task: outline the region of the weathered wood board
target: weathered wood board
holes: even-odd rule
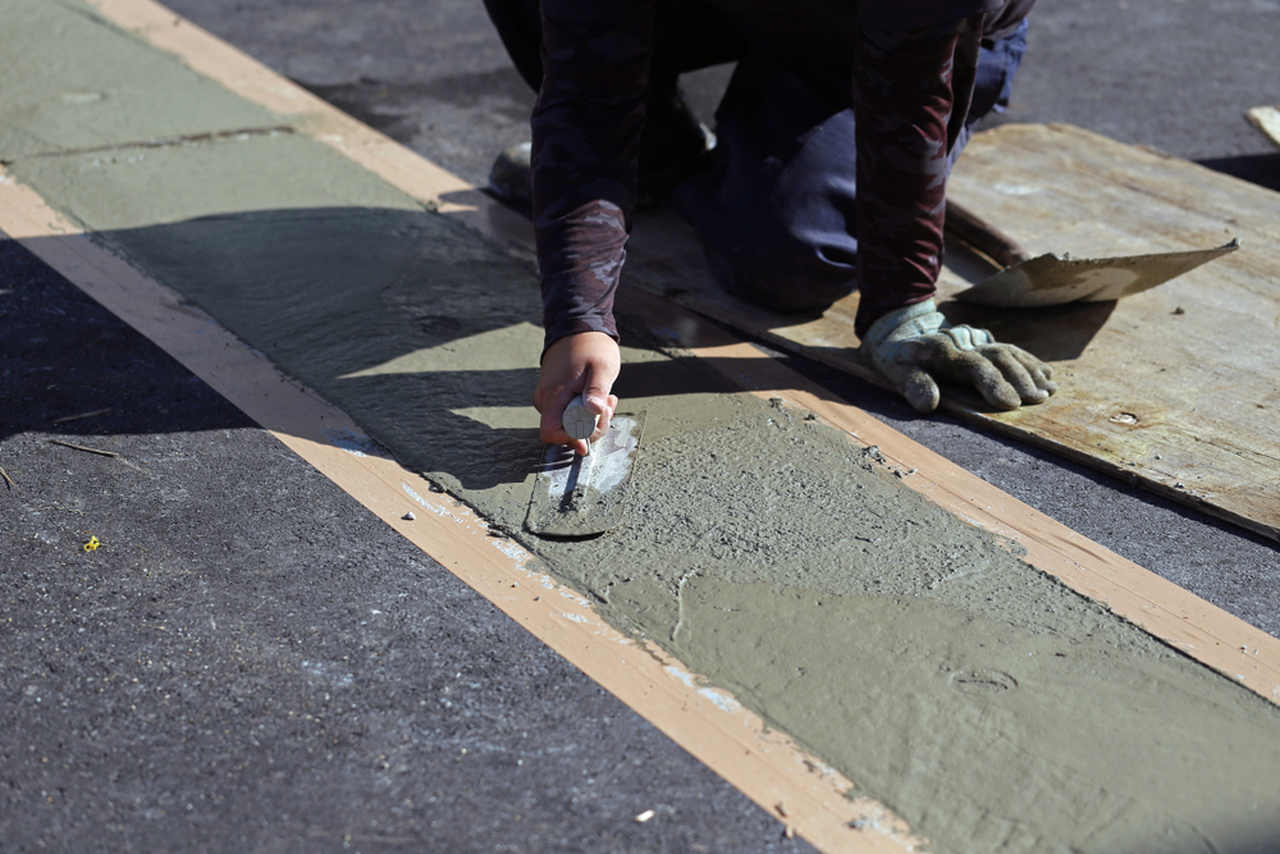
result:
[[[1246,117],[1264,134],[1278,146],[1280,146],[1280,106],[1259,106],[1246,111]]]
[[[1280,194],[1182,160],[1065,125],[1008,125],[975,136],[949,183],[952,196],[1018,241],[1033,255],[1044,252],[1089,257],[1207,248],[1238,236],[1243,248],[1152,290],[1119,301],[1022,310],[1003,310],[959,304],[949,297],[990,273],[970,258],[949,256],[939,286],[941,303],[950,317],[990,328],[1000,339],[1017,343],[1053,364],[1061,391],[1047,403],[1008,413],[989,413],[976,398],[953,394],[943,404],[954,413],[988,428],[1048,448],[1280,540]],[[817,319],[798,319],[761,310],[728,296],[711,281],[693,234],[672,215],[640,220],[629,249],[632,281],[762,339],[875,381],[854,355],[857,293],[840,301]]]

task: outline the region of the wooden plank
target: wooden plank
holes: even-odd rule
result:
[[[1275,539],[1280,539],[1280,272],[1280,194],[1162,154],[1064,125],[1009,125],[977,135],[961,159],[949,189],[958,200],[1019,242],[1032,255],[1048,252],[1089,257],[1207,248],[1238,235],[1243,248],[1155,289],[1112,303],[1081,304],[1034,310],[1004,310],[960,304],[949,298],[989,273],[964,256],[950,255],[939,282],[940,300],[949,316],[989,328],[1001,339],[1021,345],[1054,365],[1061,391],[1047,403],[1008,413],[989,413],[975,397],[955,394],[943,406],[971,422],[1046,448]],[[761,339],[877,383],[879,379],[858,360],[853,326],[857,293],[838,302],[818,318],[805,320],[761,310],[728,296],[710,280],[690,230],[671,215],[639,219],[628,265],[634,282]]]
[[[1265,135],[1280,148],[1280,106],[1259,106],[1246,111],[1246,117]]]

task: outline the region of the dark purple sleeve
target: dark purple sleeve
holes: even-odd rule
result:
[[[932,297],[941,261],[949,139],[949,131],[954,103],[953,86],[954,59],[961,24],[952,27],[913,34],[864,33],[857,46],[854,103],[857,122],[857,186],[856,215],[859,247],[857,273],[860,301],[855,330],[861,335],[884,313]]]
[[[625,256],[625,247],[636,190],[637,144],[644,121],[654,14],[654,0],[543,0],[543,82],[532,117],[533,211],[543,303],[546,346],[569,334],[597,330],[618,338],[612,308]]]

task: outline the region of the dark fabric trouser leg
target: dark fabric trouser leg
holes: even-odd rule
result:
[[[720,11],[697,0],[670,0],[658,4],[655,30],[659,35],[653,58],[652,86],[662,94],[673,90],[679,74],[737,60],[747,52],[744,36]],[[541,83],[541,20],[538,0],[483,0],[486,10],[514,64],[531,88],[537,91]]]
[[[713,170],[688,182],[677,191],[677,205],[699,234],[716,277],[726,288],[754,302],[785,312],[819,312],[854,289],[858,246],[855,221],[856,171],[855,119],[849,100],[850,67],[795,71],[764,58],[750,57],[741,61],[717,114],[717,145]],[[979,52],[970,112],[951,150],[952,163],[967,140],[974,121],[1007,105],[1013,76],[1026,47],[1026,21],[1011,34],[995,42],[984,42]]]
[[[742,34],[718,11],[696,0],[671,0],[658,4],[655,31],[661,35],[654,46],[645,132],[640,142],[640,191],[642,199],[662,199],[699,163],[706,149],[703,134],[697,121],[688,110],[678,92],[678,77],[682,73],[736,60],[746,52]],[[541,20],[538,0],[485,0],[485,7],[518,71],[535,92],[540,88],[542,73],[541,50]]]
[[[802,62],[784,63],[756,46],[728,20],[727,14],[697,0],[670,0],[659,5],[649,118],[641,148],[641,186],[668,184],[681,170],[671,165],[692,158],[698,138],[675,92],[679,73],[739,59],[739,63],[716,116],[718,142],[712,167],[677,189],[676,204],[698,232],[718,281],[743,297],[781,311],[820,311],[855,288],[857,245],[855,220],[856,164],[855,120],[850,104],[851,66],[814,66],[811,56]],[[1025,49],[1027,26],[1025,20],[1008,36],[981,44],[967,123],[960,129],[950,154],[954,162],[976,120],[1007,105],[1012,79]],[[485,0],[486,8],[517,69],[535,91],[541,83],[541,23],[538,0]],[[651,195],[664,196],[664,185]]]

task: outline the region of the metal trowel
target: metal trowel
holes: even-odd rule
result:
[[[558,537],[582,537],[598,534],[617,526],[620,521],[644,423],[644,413],[618,413],[612,418],[608,431],[594,443],[588,442],[589,454],[580,457],[570,446],[548,446],[537,471],[525,522],[526,530],[541,536]],[[598,416],[588,410],[583,397],[577,397],[567,406],[562,417],[564,428],[571,438],[588,439],[597,427]]]
[[[1115,300],[1153,288],[1237,248],[1237,240],[1210,249],[1088,259],[1073,259],[1048,253],[1032,258],[1015,242],[1001,231],[950,199],[947,208],[947,231],[1005,268],[974,286],[954,295],[957,300],[991,306],[1013,308],[1035,308],[1081,301],[1096,302]]]

